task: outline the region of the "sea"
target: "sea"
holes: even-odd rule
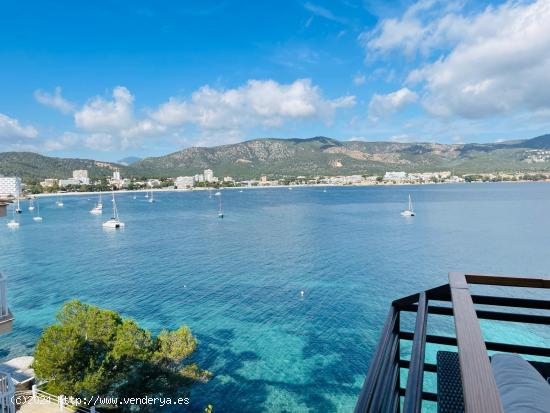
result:
[[[171,411],[201,412],[210,403],[216,412],[352,412],[392,300],[446,283],[450,271],[499,274],[550,275],[550,183],[486,183],[406,186],[255,188],[223,189],[219,198],[213,191],[155,192],[155,203],[149,203],[142,193],[116,193],[116,201],[124,230],[105,230],[101,225],[111,214],[111,199],[105,195],[103,216],[88,213],[97,201],[97,195],[63,196],[64,207],[57,207],[53,196],[38,199],[43,222],[35,222],[24,201],[18,230],[6,227],[8,217],[0,219],[0,270],[7,278],[9,305],[14,316],[13,331],[0,337],[0,360],[31,354],[43,329],[55,322],[55,315],[65,301],[76,298],[84,302],[117,311],[156,333],[187,324],[200,342],[193,360],[215,375],[208,383],[193,387],[190,406]],[[486,339],[550,346],[550,328],[518,325],[510,330],[494,322],[481,324]],[[452,326],[431,316],[437,331],[452,334]],[[416,217],[404,217],[399,214],[406,206],[411,194]],[[545,292],[518,291],[519,296],[539,296]],[[217,218],[221,196],[224,218]],[[434,387],[434,382],[427,377],[425,387]],[[411,349],[403,345],[403,356]]]

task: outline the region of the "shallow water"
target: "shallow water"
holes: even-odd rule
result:
[[[101,222],[109,217],[110,202],[104,202],[106,210],[101,218],[88,213],[96,200],[94,196],[65,196],[63,209],[55,207],[55,197],[39,200],[43,223],[33,222],[25,204],[19,230],[9,230],[0,219],[0,270],[8,276],[10,307],[16,318],[13,332],[1,337],[0,354],[4,359],[32,353],[34,344],[43,327],[51,323],[62,302],[75,297],[89,303],[117,310],[156,331],[188,324],[200,341],[197,361],[216,375],[210,383],[195,388],[191,398],[196,411],[209,402],[223,412],[347,412],[352,410],[389,305],[393,299],[445,283],[449,271],[544,275],[550,273],[550,185],[545,183],[524,184],[480,184],[350,188],[318,188],[223,190],[225,218],[218,220],[216,198],[205,191],[158,193],[154,204],[149,204],[141,193],[135,201],[132,194],[117,194],[117,204],[126,229],[114,232],[102,229]],[[404,219],[399,213],[406,205],[409,191],[413,196],[417,217]],[[535,339],[550,343],[550,332],[534,328]],[[488,335],[504,334],[502,330],[489,326]]]

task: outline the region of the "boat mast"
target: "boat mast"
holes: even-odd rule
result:
[[[115,219],[118,220],[118,215],[116,203],[115,198],[114,191],[112,195],[113,199],[113,214]]]

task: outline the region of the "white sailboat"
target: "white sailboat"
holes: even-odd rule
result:
[[[62,200],[62,196],[60,195],[58,195],[56,203],[56,206],[61,207],[65,206],[64,205],[63,201]]]
[[[151,194],[149,199],[148,202],[150,203],[154,203],[155,201],[154,197],[154,193],[151,189]]]
[[[17,202],[15,210],[16,213],[21,214],[22,212],[22,210],[20,206],[20,200],[18,196],[17,198]]]
[[[91,214],[98,215],[102,214],[102,206],[103,208],[102,199],[102,194],[100,193],[99,195],[99,199],[95,207],[91,210],[90,211]]]
[[[39,203],[37,201],[37,211],[35,215],[34,217],[33,215],[33,220],[37,222],[39,222],[43,220],[43,219],[40,215],[39,207]]]
[[[35,209],[34,204],[34,200],[31,198],[29,202],[29,206],[28,209],[29,211],[33,211]]]
[[[115,199],[114,193],[114,191],[112,195],[113,217],[107,221],[103,223],[103,227],[106,228],[110,228],[117,229],[122,228],[125,226],[124,222],[121,222],[118,215],[118,212]]]
[[[223,219],[224,217],[224,215],[222,207],[222,202],[221,191],[220,193],[219,191],[215,193],[215,196],[217,196],[219,201],[218,218]]]
[[[15,208],[11,211],[13,211],[13,216],[11,220],[9,222],[8,220],[7,226],[10,228],[17,228],[19,227],[19,223],[16,219],[16,210]]]
[[[149,198],[149,191],[146,191],[145,198]]]
[[[415,213],[413,207],[411,195],[409,193],[408,202],[408,209],[405,210],[401,212],[401,215],[404,216],[410,217],[415,216]]]

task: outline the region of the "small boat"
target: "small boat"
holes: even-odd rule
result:
[[[325,189],[324,188],[323,193],[326,193],[328,191]]]
[[[244,191],[242,190],[238,191],[241,193]]]
[[[145,198],[149,198],[149,195],[148,190],[145,195]]]
[[[22,212],[22,210],[20,206],[20,201],[18,196],[17,198],[17,202],[15,210],[15,213],[21,214]]]
[[[113,191],[112,197],[113,213],[113,217],[101,225],[105,228],[109,228],[116,229],[122,228],[125,226],[124,222],[121,222],[118,215],[118,211],[116,205],[115,197]]]
[[[34,217],[33,215],[33,220],[37,222],[41,222],[43,219],[40,215],[39,207],[39,203],[37,201],[37,212]]]
[[[13,212],[13,217],[7,224],[8,228],[18,228],[19,226],[19,222],[15,219],[16,215],[16,210],[14,207]]]
[[[89,211],[91,214],[98,215],[102,214],[102,206],[103,208],[102,200],[102,196],[100,192],[99,199],[96,205],[93,209]]]
[[[7,226],[10,228],[18,228],[19,226],[19,222],[18,222],[14,219],[10,220],[7,224]]]
[[[408,204],[408,209],[405,210],[401,212],[402,217],[403,216],[410,217],[415,216],[415,213],[413,207],[411,195],[409,193]]]
[[[134,195],[133,198],[135,200],[138,198]]]
[[[215,196],[217,196],[219,201],[218,218],[223,219],[224,217],[224,215],[222,207],[222,202],[221,191],[220,193],[219,191],[215,193]]]
[[[56,202],[56,206],[59,207],[63,207],[64,205],[64,204],[62,200],[62,196],[60,195],[59,195]]]
[[[148,201],[149,203],[153,203],[155,202],[154,195],[153,191],[151,191],[151,195]]]
[[[29,206],[28,209],[29,211],[33,211],[35,209],[34,204],[34,200],[31,198],[29,202]]]

